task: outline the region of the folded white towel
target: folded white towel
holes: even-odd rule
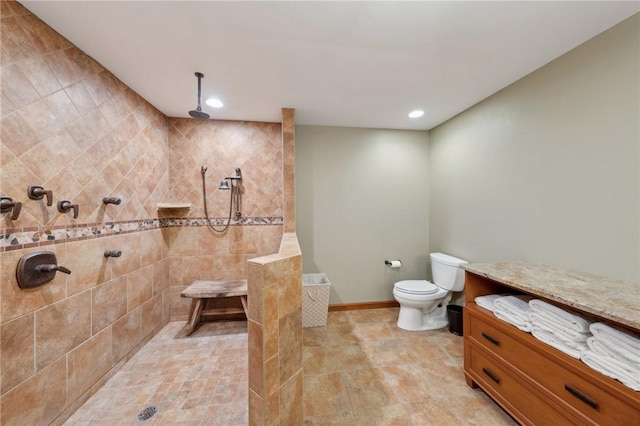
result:
[[[635,391],[640,391],[640,371],[630,371],[625,368],[625,364],[614,358],[603,355],[591,350],[587,350],[580,354],[580,358],[585,364],[607,376],[617,380]]]
[[[533,299],[529,301],[530,307],[536,312],[537,312],[550,318],[548,319],[555,322],[565,327],[575,331],[585,333],[590,331],[589,329],[590,321],[583,317],[538,299]]]
[[[489,294],[491,295],[479,296],[474,299],[474,300],[476,304],[484,308],[493,312],[495,307],[494,303],[496,299],[501,298],[499,297],[504,297],[504,295],[498,294]]]
[[[497,309],[494,311],[494,315],[501,320],[511,324],[515,326],[521,330],[527,332],[531,332],[531,322],[528,320],[522,320],[522,318],[505,311]]]
[[[627,359],[635,363],[640,363],[640,339],[637,338],[627,333],[618,330],[606,324],[599,322],[591,324],[590,329],[594,336],[604,344],[606,345],[608,349],[618,354],[625,359]]]
[[[561,324],[554,321],[548,316],[532,310],[530,314],[532,325],[539,328],[552,333],[561,339],[566,341],[579,342],[586,342],[591,335],[591,333],[582,333],[563,326]]]
[[[494,300],[494,315],[498,318],[515,326],[524,331],[529,332],[531,331],[531,320],[529,314],[531,309],[527,302],[530,296],[515,296],[511,295],[509,296],[500,297]]]
[[[531,311],[531,308],[528,303],[532,296],[524,295],[508,295],[495,299],[494,303],[495,309],[497,309],[510,312],[516,315],[519,315],[528,320],[530,320],[529,315]]]
[[[608,345],[597,337],[593,336],[587,339],[587,344],[592,351],[601,355],[608,356],[617,360],[628,366],[628,369],[633,371],[636,370],[640,373],[640,362],[635,362],[621,355]]]
[[[582,352],[589,349],[586,343],[574,342],[567,342],[560,339],[552,333],[533,326],[531,332],[532,335],[539,340],[549,345],[574,358],[579,359]]]

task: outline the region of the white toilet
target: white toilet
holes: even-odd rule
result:
[[[399,317],[397,323],[398,327],[409,331],[432,330],[447,327],[448,323],[446,307],[452,297],[452,293],[462,291],[464,287],[464,271],[460,266],[469,262],[441,253],[430,253],[433,283],[426,280],[407,280],[396,282],[394,286],[393,294],[396,300],[400,305]]]

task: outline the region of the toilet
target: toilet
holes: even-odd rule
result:
[[[397,323],[398,327],[410,331],[430,330],[443,328],[448,326],[447,312],[446,308],[454,293],[464,290],[464,271],[460,266],[469,262],[441,253],[430,253],[433,283],[426,280],[405,280],[394,283],[393,295],[400,306],[399,316]]]

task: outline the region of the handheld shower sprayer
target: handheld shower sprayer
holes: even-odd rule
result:
[[[203,190],[203,197],[205,217],[208,225],[213,231],[221,233],[226,231],[230,224],[234,201],[235,201],[236,209],[235,216],[238,218],[242,216],[240,209],[240,192],[241,194],[240,182],[242,179],[242,173],[239,167],[235,168],[235,174],[232,176],[226,177],[222,180],[218,189],[223,190],[230,190],[229,212],[229,216],[227,220],[227,223],[222,230],[218,230],[212,225],[208,215],[206,195],[206,183],[205,176],[207,169],[207,165],[202,165],[201,170]]]
[[[235,175],[226,177],[221,181],[218,190],[228,190],[237,187],[238,181],[242,180],[242,176],[240,167],[235,169]],[[236,213],[237,217],[240,215]]]

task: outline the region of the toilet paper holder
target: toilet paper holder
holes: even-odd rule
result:
[[[402,263],[401,264],[401,260],[397,259],[395,260],[385,260],[384,263],[386,265],[394,268],[396,267],[400,267]]]

